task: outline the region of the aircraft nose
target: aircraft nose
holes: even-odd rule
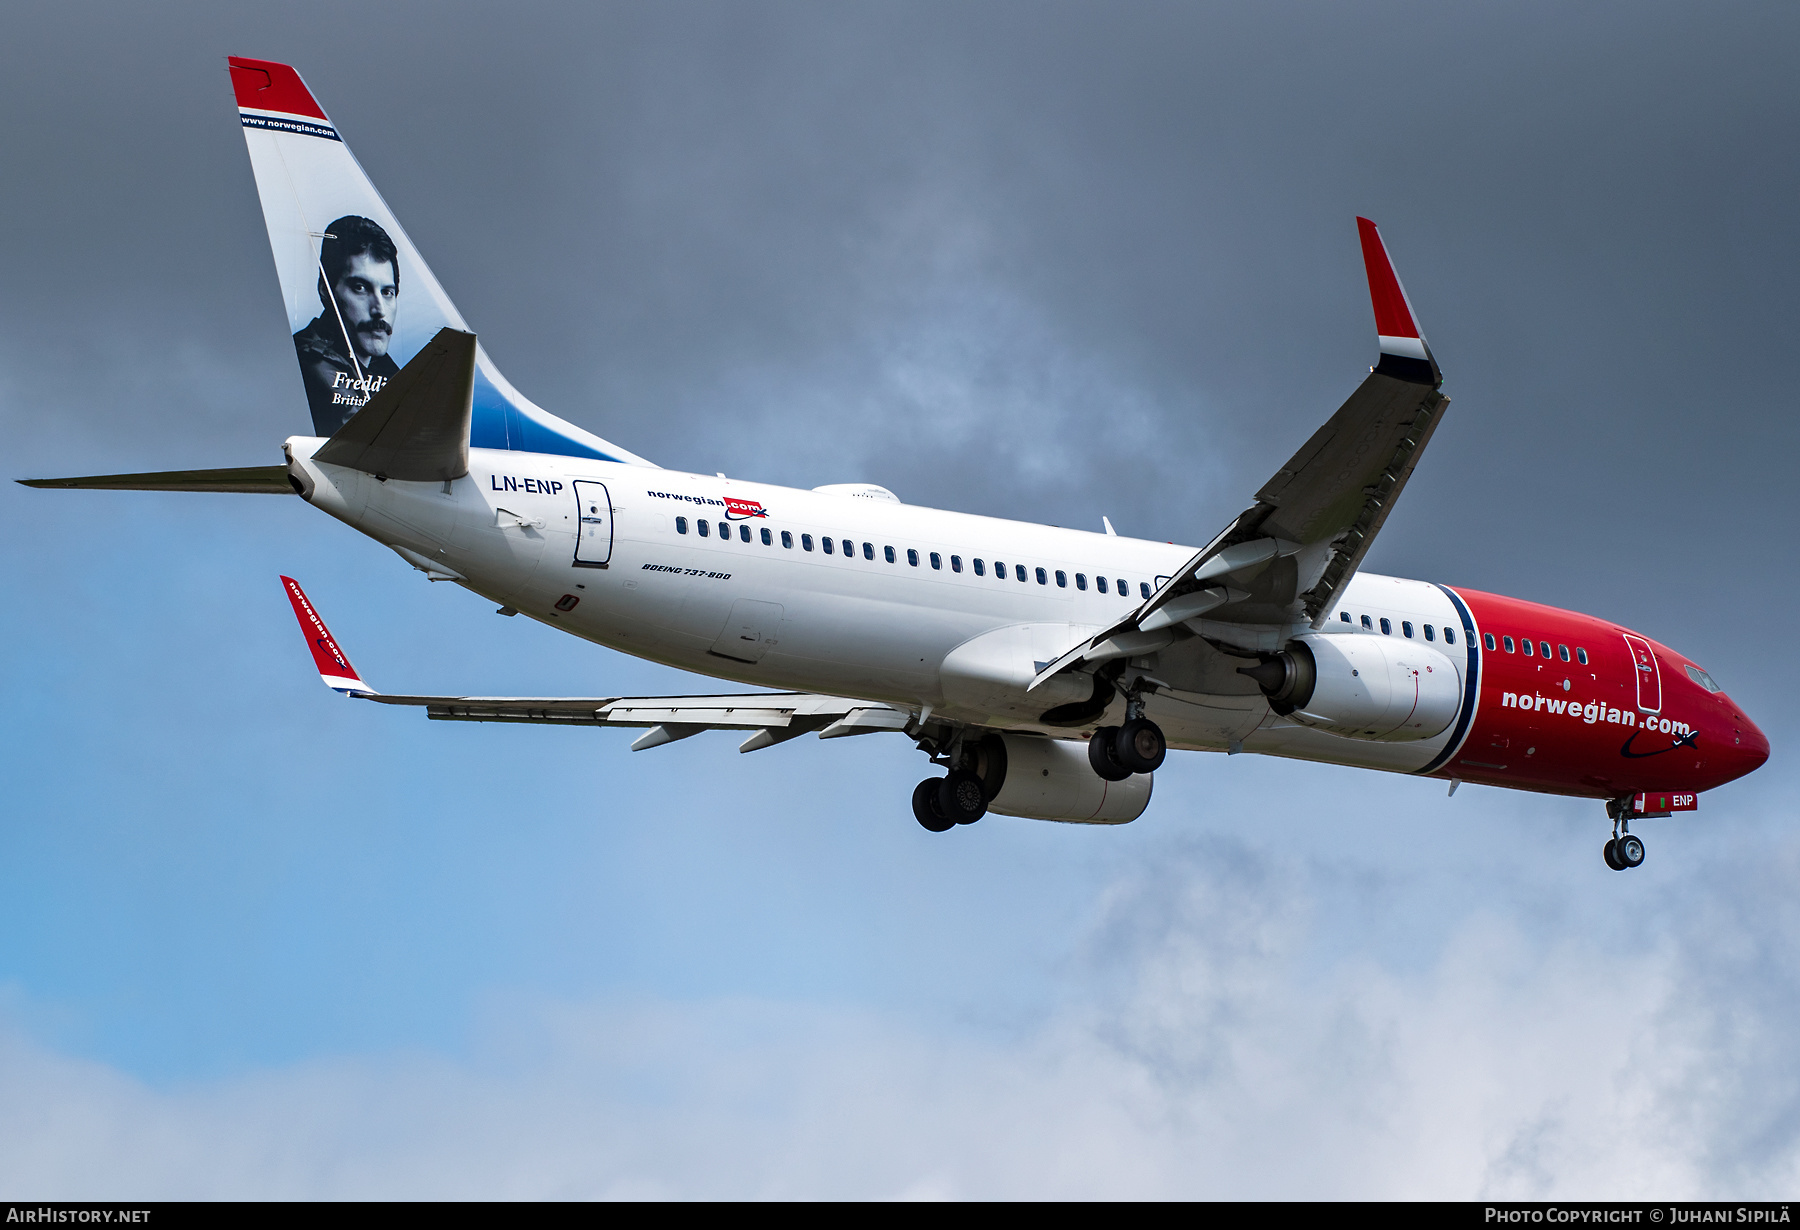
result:
[[[1770,752],[1770,744],[1765,734],[1752,722],[1746,716],[1741,723],[1741,747],[1745,762],[1744,773],[1749,773],[1762,766],[1768,760]]]

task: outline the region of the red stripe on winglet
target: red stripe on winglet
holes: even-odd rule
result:
[[[335,678],[348,678],[360,682],[360,677],[336,642],[297,582],[291,578],[282,575],[281,579],[320,673]]]
[[[1379,336],[1416,338],[1420,335],[1375,223],[1359,216],[1357,222]]]
[[[294,68],[285,64],[229,56],[228,64],[237,104],[242,107],[327,119]]]

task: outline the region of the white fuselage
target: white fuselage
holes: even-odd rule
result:
[[[1059,678],[1028,694],[1025,688],[1046,663],[1129,614],[1196,553],[1193,547],[916,507],[885,495],[803,490],[638,466],[524,452],[471,449],[469,474],[447,483],[395,481],[310,460],[323,439],[295,436],[285,446],[312,503],[438,576],[456,581],[502,606],[636,657],[747,684],[881,701],[974,725],[1082,738],[1094,727],[1054,728],[1035,720],[1048,708],[1088,696],[1088,677]],[[1426,767],[1452,735],[1401,743],[1364,742],[1277,717],[1257,687],[1235,672],[1249,660],[1216,653],[1194,638],[1208,656],[1184,662],[1133,661],[1166,681],[1146,709],[1176,748],[1250,751],[1406,772]],[[1441,586],[1367,574],[1355,576],[1322,633],[1381,636],[1380,625],[1455,628],[1456,644],[1432,646],[1465,672],[1462,618]],[[1288,635],[1312,631],[1299,619],[1290,630],[1261,630],[1271,651]],[[1125,706],[1118,700],[1102,720],[1117,722]]]

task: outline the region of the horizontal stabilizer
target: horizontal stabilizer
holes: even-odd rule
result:
[[[29,487],[78,489],[290,494],[296,492],[284,466],[138,473],[46,479],[16,480]]]
[[[468,474],[469,441],[477,351],[475,334],[445,327],[371,397],[369,401],[313,455],[315,461],[352,468],[387,478],[409,481],[451,480]]]

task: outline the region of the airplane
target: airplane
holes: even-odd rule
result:
[[[1199,548],[1061,528],[912,506],[877,484],[833,484],[806,490],[665,469],[534,405],[499,373],[294,67],[235,56],[227,60],[313,421],[313,434],[286,438],[283,465],[23,481],[31,487],[290,494],[383,544],[432,581],[450,581],[519,614],[623,653],[762,689],[725,695],[542,698],[383,694],[365,683],[296,581],[281,579],[325,684],[354,699],[424,709],[429,719],[639,728],[638,751],[716,729],[744,732],[743,753],[815,732],[821,738],[902,733],[941,770],[914,788],[911,809],[924,829],[943,833],[993,814],[1090,824],[1125,824],[1143,815],[1168,750],[1261,754],[1428,777],[1604,801],[1613,830],[1601,853],[1614,871],[1641,866],[1646,850],[1631,821],[1697,809],[1697,795],[1753,772],[1769,757],[1768,739],[1696,661],[1607,619],[1455,586],[1371,574],[1359,568],[1445,414],[1442,373],[1373,221],[1356,219],[1377,329],[1379,359],[1344,403],[1216,536]]]

